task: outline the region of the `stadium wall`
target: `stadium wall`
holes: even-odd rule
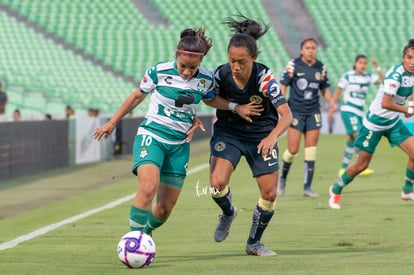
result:
[[[93,139],[93,133],[96,128],[109,119],[105,118],[85,118],[49,121],[33,121],[11,122],[0,123],[0,180],[4,180],[22,176],[26,176],[72,165],[101,161],[110,159],[115,152],[116,138],[113,132],[112,139],[97,141]],[[142,121],[144,117],[134,117],[122,119],[121,137],[120,141],[122,145],[120,154],[132,154],[132,149],[134,140],[138,126]],[[194,135],[193,140],[211,137],[211,130],[204,132],[198,129]],[[212,129],[212,115],[198,117],[203,122],[206,129]]]
[[[25,121],[23,122],[13,122],[1,123],[0,128],[0,180],[30,175],[36,173],[67,166],[69,162],[68,131],[68,121]]]

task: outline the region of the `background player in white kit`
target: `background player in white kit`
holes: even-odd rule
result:
[[[378,91],[376,96],[363,120],[363,124],[355,141],[355,146],[360,149],[359,155],[355,162],[347,168],[345,172],[329,190],[329,206],[334,209],[340,209],[341,193],[343,188],[350,183],[357,175],[368,167],[377,146],[383,136],[387,138],[391,146],[398,146],[409,156],[405,174],[405,183],[401,195],[401,199],[414,201],[414,194],[413,190],[414,178],[414,136],[405,125],[400,117],[401,113],[410,118],[414,113],[414,108],[410,106],[405,106],[407,99],[412,97],[412,93],[414,84],[414,39],[411,39],[403,50],[402,63],[394,66],[388,71]]]
[[[339,171],[338,176],[342,175],[349,164],[355,152],[354,144],[355,138],[362,123],[362,119],[364,115],[364,110],[366,98],[369,86],[376,83],[380,84],[384,78],[384,74],[378,65],[377,61],[374,58],[371,62],[374,67],[378,72],[379,75],[369,73],[365,71],[368,63],[368,58],[364,55],[361,54],[356,56],[353,66],[353,70],[344,73],[340,80],[333,96],[334,103],[338,100],[343,90],[343,96],[340,107],[341,117],[344,124],[347,136],[346,144],[342,160],[341,167]],[[367,168],[359,174],[364,175],[369,175],[375,172],[371,169]],[[328,116],[332,116],[333,114],[332,109],[330,109]]]

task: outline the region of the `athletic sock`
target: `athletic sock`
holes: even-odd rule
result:
[[[262,209],[257,205],[253,212],[253,216],[252,223],[248,240],[247,239],[247,244],[252,244],[257,242],[260,241],[261,237],[262,237],[263,233],[271,219],[274,213],[274,211],[266,211]]]
[[[342,161],[341,166],[342,169],[346,169],[348,166],[353,156],[355,150],[354,147],[354,142],[349,140],[347,140],[346,143],[345,149],[344,149]]]
[[[146,234],[152,235],[152,231],[159,227],[163,225],[166,221],[161,221],[154,217],[152,213],[152,211],[149,216],[148,220],[144,229],[143,232],[148,233]]]
[[[131,231],[143,231],[147,223],[151,210],[144,210],[131,205],[130,210],[130,214],[129,218],[130,228]]]
[[[332,189],[334,194],[341,194],[343,188],[351,182],[352,182],[353,178],[348,175],[346,171],[338,178],[338,181],[334,184]]]
[[[232,202],[232,194],[230,188],[226,187],[224,190],[217,194],[212,196],[213,199],[216,203],[222,210],[224,215],[227,216],[232,216],[234,213],[234,208]],[[228,190],[226,193],[226,189]]]
[[[281,178],[286,179],[288,175],[292,162],[288,162],[284,161],[282,163],[282,169]]]
[[[315,161],[311,161],[307,160],[305,161],[304,162],[304,189],[309,189],[311,186],[313,178],[314,173]]]
[[[403,188],[403,192],[406,193],[412,193],[414,188],[413,189],[414,179],[414,170],[408,169],[407,167],[406,171],[405,184]]]

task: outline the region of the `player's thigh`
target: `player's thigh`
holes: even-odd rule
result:
[[[293,127],[289,127],[287,131],[287,145],[288,149],[291,154],[295,154],[298,153],[300,145],[303,132]]]
[[[256,177],[256,180],[259,188],[260,196],[265,200],[270,201],[274,201],[276,197],[277,187],[279,175],[279,171],[273,171],[273,172],[261,175]]]
[[[243,142],[240,141],[236,138],[232,138],[227,136],[219,135],[213,135],[210,141],[210,153],[212,157],[224,159],[228,160],[232,165],[234,170],[236,168],[240,160],[242,154],[242,150],[244,146]]]
[[[278,157],[279,153],[277,144],[275,144],[273,148],[269,154],[264,157],[263,158],[262,154],[257,152],[257,143],[245,143],[244,152],[245,157],[251,169],[253,176],[257,177],[261,175],[272,173],[279,170],[279,164]]]
[[[361,126],[360,130],[359,128],[359,133],[355,140],[354,145],[356,147],[360,150],[373,154],[382,137],[385,133],[382,131],[373,131],[368,129],[363,126]]]
[[[406,127],[402,121],[399,121],[392,129],[387,132],[387,137],[391,146],[398,146],[411,158],[409,159],[414,159],[414,138],[412,134],[408,128]]]
[[[225,136],[221,136],[217,135],[212,137],[210,141],[210,180],[211,186],[219,188],[221,191],[228,183],[231,175],[238,164],[242,155],[241,149],[244,146],[243,143],[236,139]]]
[[[319,112],[315,112],[315,113],[308,115],[304,116],[305,130],[303,131],[320,130],[322,126],[321,113]]]
[[[133,162],[134,160],[132,171],[136,176],[137,172],[137,168],[145,164],[152,164],[156,166],[160,169],[164,161],[164,151],[163,144],[159,142],[152,137],[148,135],[136,135],[133,146]]]
[[[362,122],[362,118],[353,113],[349,112],[341,112],[341,116],[345,129],[347,135],[353,135],[358,132]]]
[[[181,188],[183,184],[186,177],[190,153],[190,143],[182,143],[184,144],[173,145],[169,144],[164,146],[166,154],[161,169],[161,182],[165,184],[170,185],[174,187]]]

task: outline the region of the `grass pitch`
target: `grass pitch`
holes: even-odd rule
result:
[[[151,266],[140,270],[130,270],[120,263],[116,254],[116,246],[119,238],[129,230],[128,219],[130,201],[58,228],[45,234],[21,243],[15,247],[0,251],[0,273],[7,274],[229,274],[413,274],[414,268],[411,263],[414,252],[414,241],[411,237],[414,221],[411,217],[414,209],[414,203],[400,201],[400,191],[404,181],[407,158],[398,148],[391,149],[385,139],[381,143],[370,166],[376,173],[371,176],[357,178],[343,191],[342,210],[331,210],[328,206],[328,188],[336,179],[346,138],[341,135],[323,135],[319,143],[313,188],[322,195],[318,198],[305,198],[301,197],[303,182],[303,151],[296,157],[290,172],[285,196],[278,199],[276,212],[262,239],[264,244],[278,253],[277,257],[263,258],[244,255],[245,243],[249,232],[252,212],[258,200],[258,191],[245,160],[241,161],[231,180],[233,199],[239,211],[228,238],[223,243],[214,243],[213,233],[218,220],[219,209],[209,196],[208,167],[188,176],[180,198],[168,222],[154,232],[153,236],[157,246],[157,255]],[[0,244],[43,227],[82,213],[134,193],[137,185],[135,177],[130,173],[131,159],[128,157],[120,160],[60,170],[51,173],[0,182],[0,207],[4,214],[0,222]],[[193,154],[189,169],[208,163],[208,140],[193,143]],[[283,136],[279,142],[280,155],[286,147],[286,140]],[[12,210],[13,215],[5,215]]]

